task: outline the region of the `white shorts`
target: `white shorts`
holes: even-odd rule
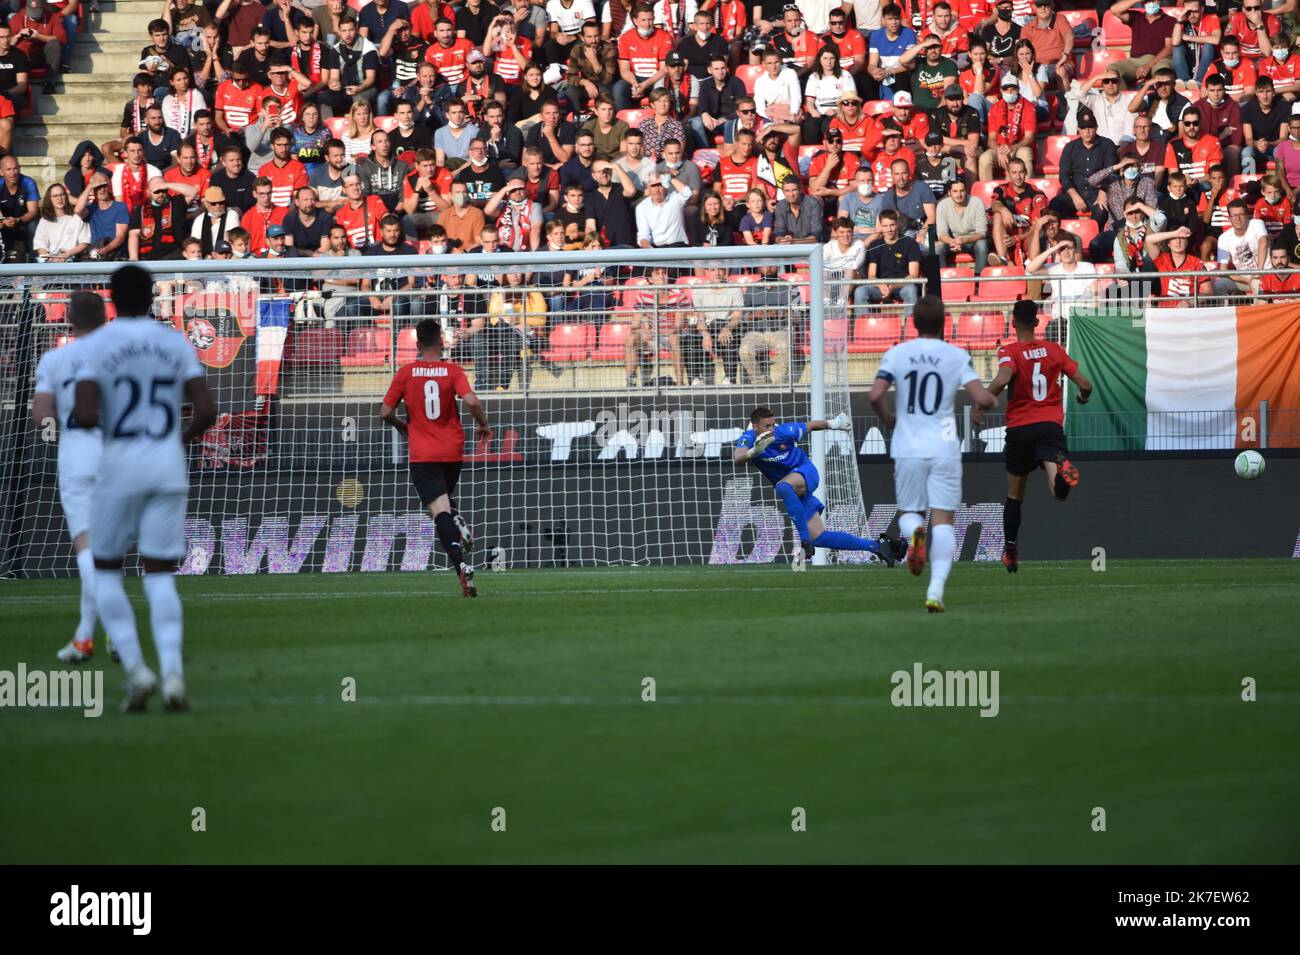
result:
[[[933,508],[955,512],[961,504],[961,481],[962,471],[960,458],[953,456],[932,458],[899,458],[894,461],[896,497],[897,506],[901,511],[922,513]]]
[[[59,484],[60,503],[64,513],[70,539],[74,540],[89,529],[96,481],[94,474],[66,477],[60,477]]]
[[[151,491],[132,495],[98,493],[94,499],[94,507],[90,523],[90,545],[94,557],[107,560],[118,560],[124,557],[133,544],[137,544],[141,557],[181,560],[186,554],[185,518],[188,492],[165,492]]]

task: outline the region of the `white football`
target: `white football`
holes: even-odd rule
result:
[[[1261,454],[1254,450],[1244,450],[1236,457],[1234,465],[1236,475],[1240,478],[1247,480],[1252,480],[1261,476],[1265,469],[1265,460]]]

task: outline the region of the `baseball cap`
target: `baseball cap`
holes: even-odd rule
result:
[[[684,65],[685,61],[681,54],[679,52],[673,51],[668,54],[664,61],[665,65],[672,66],[677,66]]]
[[[267,238],[280,237],[285,237],[287,234],[283,226],[279,224],[273,224],[267,228],[266,233]]]
[[[469,52],[466,58],[466,63],[471,63],[482,62],[486,59],[481,50],[475,49]]]
[[[1019,80],[1013,75],[1007,72],[1003,77],[1000,83],[1000,88],[1015,87],[1019,87]]]
[[[827,140],[843,141],[844,136],[842,130],[837,127],[832,126],[827,129],[824,138]]]
[[[937,132],[929,132],[925,138],[925,146],[941,146],[943,143],[943,136]]]
[[[900,90],[894,93],[892,102],[894,106],[903,106],[910,107],[914,104],[910,93],[904,90]]]
[[[210,202],[224,202],[226,199],[223,188],[216,186],[209,186],[205,191],[203,195],[204,200]]]
[[[224,254],[231,254],[233,250],[229,241],[225,240],[220,240],[213,247],[213,252]]]
[[[944,91],[944,99],[952,99],[954,98],[964,99],[964,91],[960,85],[954,83],[946,87]]]

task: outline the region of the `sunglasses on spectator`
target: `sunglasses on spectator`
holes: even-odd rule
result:
[[[1197,119],[1184,119],[1183,124],[1187,126],[1201,126],[1201,121]]]
[[[152,191],[152,195],[163,195],[167,194],[169,190],[165,188],[161,189],[157,189]]]
[[[755,113],[755,109],[739,109],[737,111],[739,115],[751,115]]]
[[[1119,80],[1118,77],[1103,77],[1100,81],[1104,84],[1118,84]]]

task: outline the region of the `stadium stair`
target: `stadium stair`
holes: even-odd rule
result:
[[[47,78],[33,78],[32,87],[37,99],[37,113],[19,117],[14,130],[13,151],[20,159],[24,173],[35,179],[43,194],[46,185],[61,182],[74,148],[81,140],[91,140],[98,145],[118,138],[122,108],[132,95],[131,80],[137,74],[140,50],[149,43],[146,26],[162,9],[158,0],[99,0],[99,12],[91,13],[87,2],[83,7],[86,17],[68,61],[72,71],[54,79],[57,85],[53,96],[42,92]]]

